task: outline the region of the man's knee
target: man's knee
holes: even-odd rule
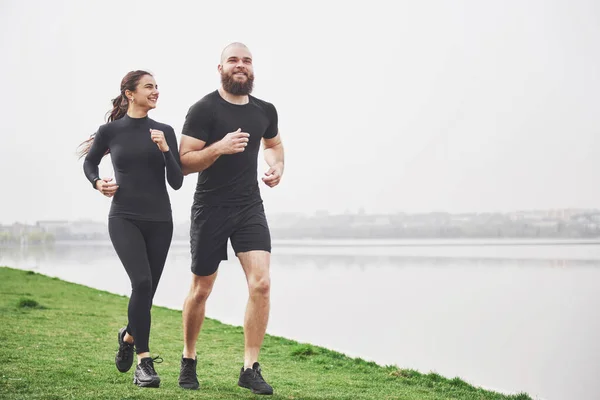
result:
[[[195,303],[204,303],[208,298],[212,290],[214,283],[215,276],[213,275],[211,276],[202,276],[204,277],[194,276],[193,280],[189,295]]]
[[[247,278],[250,295],[255,296],[268,296],[270,292],[270,277],[269,273],[270,253],[266,251],[252,251],[237,253]]]
[[[258,277],[249,281],[249,290],[252,295],[259,296],[268,296],[270,292],[270,279],[268,275]]]

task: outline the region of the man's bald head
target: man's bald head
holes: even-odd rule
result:
[[[218,70],[221,76],[221,81],[223,89],[228,93],[239,96],[243,95],[247,95],[252,92],[254,76],[252,56],[247,46],[238,42],[234,42],[224,48],[221,55],[221,61],[218,67]]]
[[[231,53],[238,49],[245,50],[251,59],[251,54],[249,49],[245,44],[238,42],[233,42],[225,47],[222,52],[221,55],[220,63],[223,64],[226,59],[228,58]]]

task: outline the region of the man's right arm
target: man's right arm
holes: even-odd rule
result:
[[[221,155],[228,154],[232,154],[243,151],[247,144],[249,135],[239,129],[235,132],[229,133],[220,140],[206,146],[207,142],[211,141],[211,132],[213,128],[212,123],[214,116],[210,101],[203,99],[191,106],[186,116],[182,131],[182,136],[180,144],[180,158],[183,174],[187,175],[191,173],[200,172],[210,167]]]
[[[180,147],[180,157],[184,176],[191,173],[200,172],[210,167],[219,157],[223,155],[239,153],[244,151],[248,143],[249,134],[238,129],[237,131],[228,133],[223,139],[210,145],[205,147],[206,142],[184,134],[182,136]]]
[[[212,145],[205,147],[206,142],[186,135],[182,135],[180,145],[180,157],[183,173],[185,175],[192,173],[203,171],[209,167],[220,157],[221,153],[219,150],[218,142],[212,144]]]

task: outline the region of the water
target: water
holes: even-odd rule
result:
[[[272,306],[268,333],[320,345],[382,364],[392,364],[425,372],[434,371],[450,378],[458,376],[472,384],[508,393],[527,392],[534,398],[554,400],[583,400],[600,398],[600,279],[600,243],[587,241],[550,243],[539,241],[289,241],[275,242],[272,260]],[[0,264],[34,271],[120,294],[129,295],[129,281],[110,244],[110,242],[58,244],[49,248],[0,248]],[[223,263],[207,308],[207,316],[235,325],[242,325],[247,292],[244,274],[231,253],[230,260]],[[173,243],[154,304],[180,309],[189,286],[189,249],[186,243]]]

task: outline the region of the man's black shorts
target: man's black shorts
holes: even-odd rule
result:
[[[255,250],[263,250],[271,253],[271,239],[262,201],[253,204],[238,206],[229,206],[193,205],[191,215],[190,237],[191,257],[191,269],[194,274],[201,276],[208,276],[216,272],[221,260],[227,260],[227,243],[230,238],[235,254]]]

